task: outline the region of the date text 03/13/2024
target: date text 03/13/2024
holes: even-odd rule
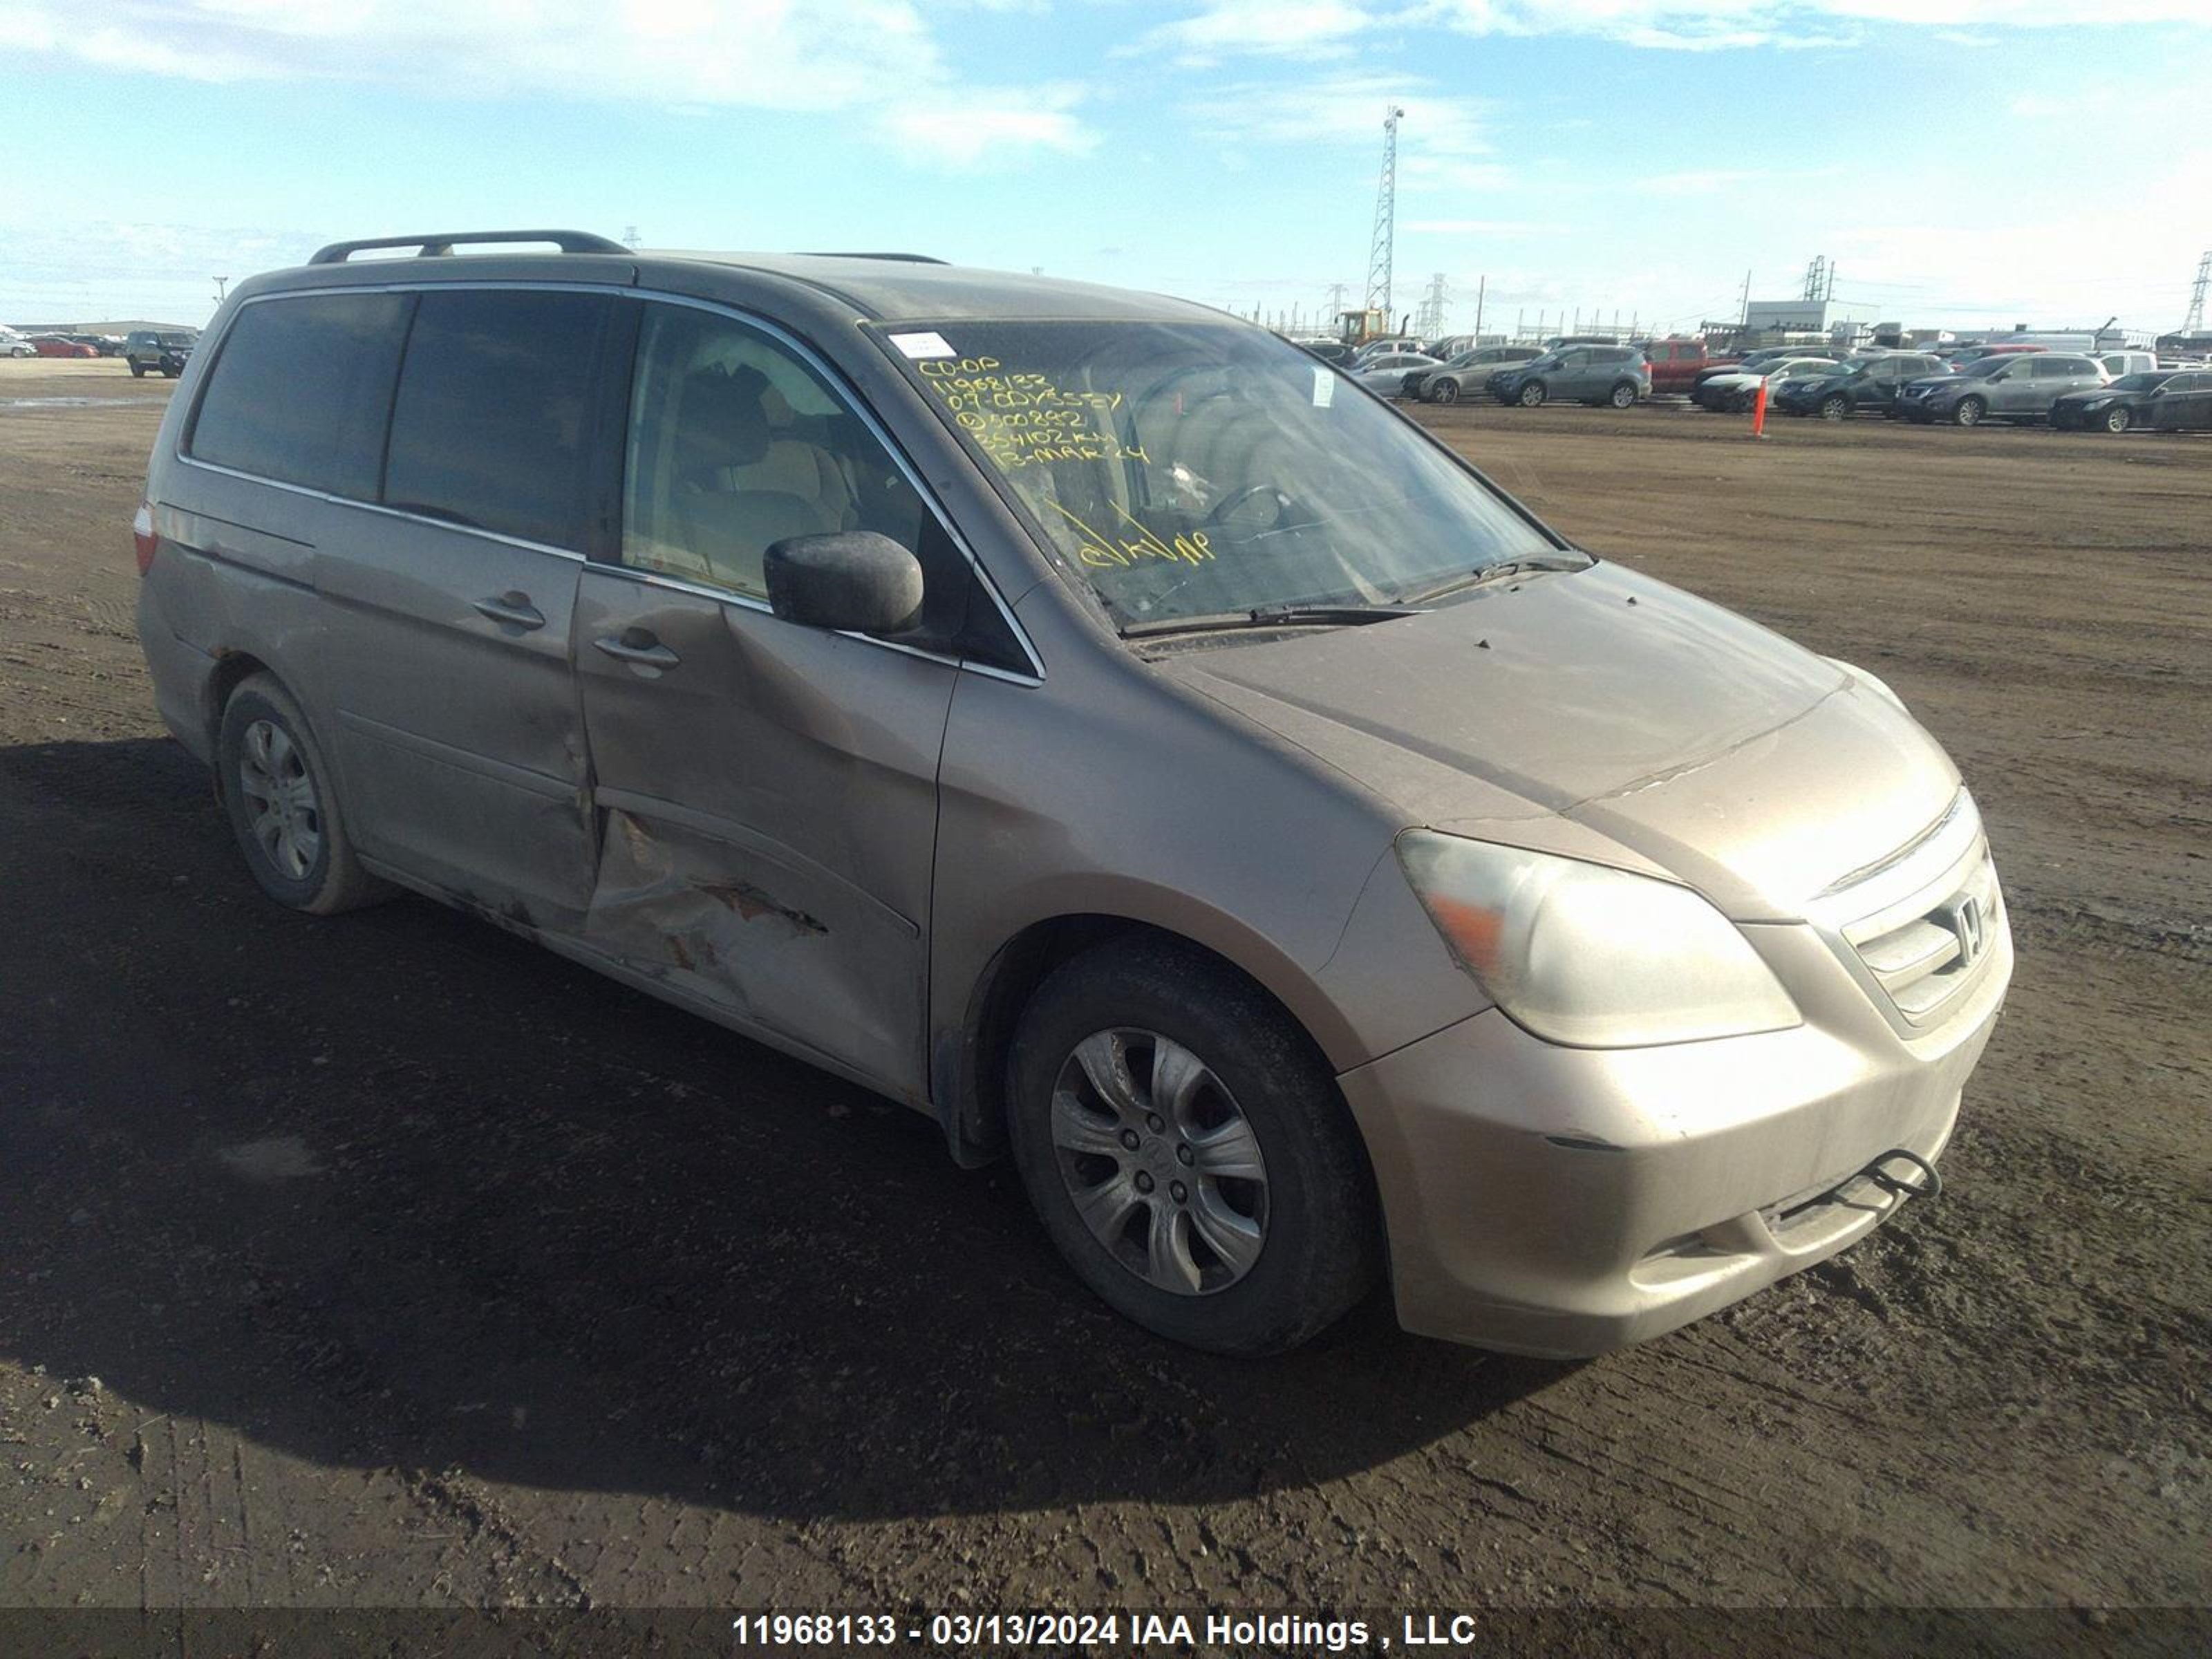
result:
[[[1288,1648],[1345,1652],[1376,1645],[1388,1650],[1393,1638],[1361,1619],[1279,1614],[1132,1613],[996,1612],[894,1615],[884,1613],[755,1613],[735,1618],[731,1627],[736,1645],[786,1648],[799,1646],[859,1648],[923,1645],[939,1649],[1097,1647],[1188,1650],[1195,1644],[1210,1649]],[[1407,1613],[1399,1619],[1398,1643],[1410,1650],[1467,1646],[1479,1638],[1479,1622],[1469,1614]]]

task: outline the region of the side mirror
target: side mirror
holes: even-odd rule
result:
[[[892,634],[911,624],[921,612],[924,592],[923,571],[913,553],[879,532],[862,531],[799,536],[776,542],[766,550],[763,567],[772,613],[798,624],[841,631]]]

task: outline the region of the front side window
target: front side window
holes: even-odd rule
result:
[[[736,319],[690,307],[656,303],[647,305],[636,353],[625,469],[622,562],[763,601],[768,594],[763,567],[768,547],[787,538],[853,531],[879,532],[915,554],[924,568],[924,615],[902,641],[950,649],[973,643],[969,615],[976,589],[963,555],[886,448],[840,393],[782,342]],[[1334,374],[1291,346],[1310,374]]]
[[[612,303],[599,295],[553,291],[471,289],[424,294],[411,328],[393,409],[383,499],[394,507],[550,546],[580,550],[587,477],[586,450],[601,337]]]
[[[334,293],[258,301],[242,307],[224,339],[191,426],[187,452],[198,459],[273,479],[365,500],[374,498],[387,412],[405,330],[409,299],[402,295]]]
[[[984,468],[1021,505],[1044,543],[1081,574],[1121,625],[1286,605],[1393,602],[1502,561],[1556,550],[1508,503],[1381,403],[1351,392],[1328,371],[1261,331],[1210,322],[983,321],[887,329],[899,361]]]

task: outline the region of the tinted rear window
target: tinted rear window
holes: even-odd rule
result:
[[[379,294],[333,294],[257,302],[243,307],[222,343],[192,426],[189,452],[199,459],[287,483],[366,498],[374,496],[386,415],[404,330],[406,296]],[[189,343],[179,337],[162,337],[164,343]]]
[[[580,547],[586,445],[599,348],[611,302],[598,295],[555,292],[472,290],[422,295],[410,337],[393,411],[384,495],[390,506],[557,547]]]

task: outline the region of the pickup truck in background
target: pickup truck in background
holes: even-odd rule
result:
[[[1673,338],[1650,341],[1644,349],[1650,367],[1650,388],[1652,395],[1687,395],[1700,373],[1707,369],[1733,364],[1739,360],[1729,354],[1715,354],[1703,339]]]

